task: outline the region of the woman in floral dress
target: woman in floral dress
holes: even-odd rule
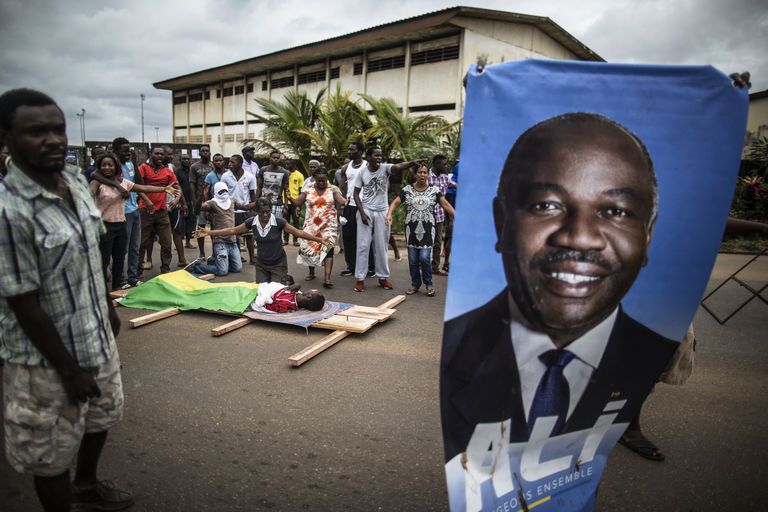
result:
[[[337,236],[337,213],[336,206],[344,206],[345,200],[336,186],[329,186],[327,171],[324,167],[319,167],[313,175],[314,182],[312,186],[304,188],[297,198],[291,198],[292,204],[299,207],[306,202],[307,205],[303,231],[330,241],[335,244]],[[323,263],[325,276],[323,287],[332,288],[331,276],[334,250],[320,243],[302,239],[297,256],[297,264],[308,264],[309,272],[305,279],[309,281],[315,278],[315,267]]]

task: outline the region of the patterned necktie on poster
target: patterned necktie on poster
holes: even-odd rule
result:
[[[557,433],[562,428],[567,415],[570,399],[568,382],[563,375],[563,369],[575,356],[569,351],[562,349],[554,349],[543,353],[538,357],[547,368],[538,385],[531,407],[528,419],[528,433],[530,434],[538,417],[559,416],[552,432]]]

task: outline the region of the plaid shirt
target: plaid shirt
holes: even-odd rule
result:
[[[76,168],[67,167],[62,173],[76,207],[75,211],[60,197],[43,189],[10,161],[8,177],[0,183],[0,308],[0,357],[11,363],[49,367],[48,363],[23,331],[8,303],[7,298],[37,291],[40,304],[55,326],[65,348],[80,367],[93,367],[107,362],[114,349],[114,340],[109,321],[105,284],[99,248],[99,237],[105,230],[100,214],[89,193],[85,180]]]
[[[442,196],[445,196],[448,185],[451,181],[447,174],[436,175],[432,169],[429,169],[428,184],[436,186],[440,191]],[[434,208],[435,222],[438,223],[445,221],[445,213],[443,208],[437,203]]]

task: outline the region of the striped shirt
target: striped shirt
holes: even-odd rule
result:
[[[85,180],[75,167],[67,167],[62,173],[75,205],[75,210],[62,198],[44,189],[9,161],[9,176],[0,183],[0,305],[1,357],[10,363],[51,367],[23,331],[8,303],[9,298],[36,291],[43,311],[49,316],[60,336],[64,346],[80,367],[92,367],[105,363],[114,351],[114,340],[109,320],[99,246],[99,236],[105,232],[100,213],[91,197]]]

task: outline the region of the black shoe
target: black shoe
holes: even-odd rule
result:
[[[91,487],[85,488],[79,487],[72,483],[71,490],[71,504],[75,510],[89,510],[112,511],[122,510],[131,506],[134,502],[133,498],[130,493],[117,489],[112,482],[106,481],[101,481]]]
[[[375,271],[373,270],[369,270],[367,274],[367,277],[374,277],[375,275]]]
[[[353,275],[354,273],[352,270],[346,269],[340,272],[340,276],[344,276],[344,277]]]

